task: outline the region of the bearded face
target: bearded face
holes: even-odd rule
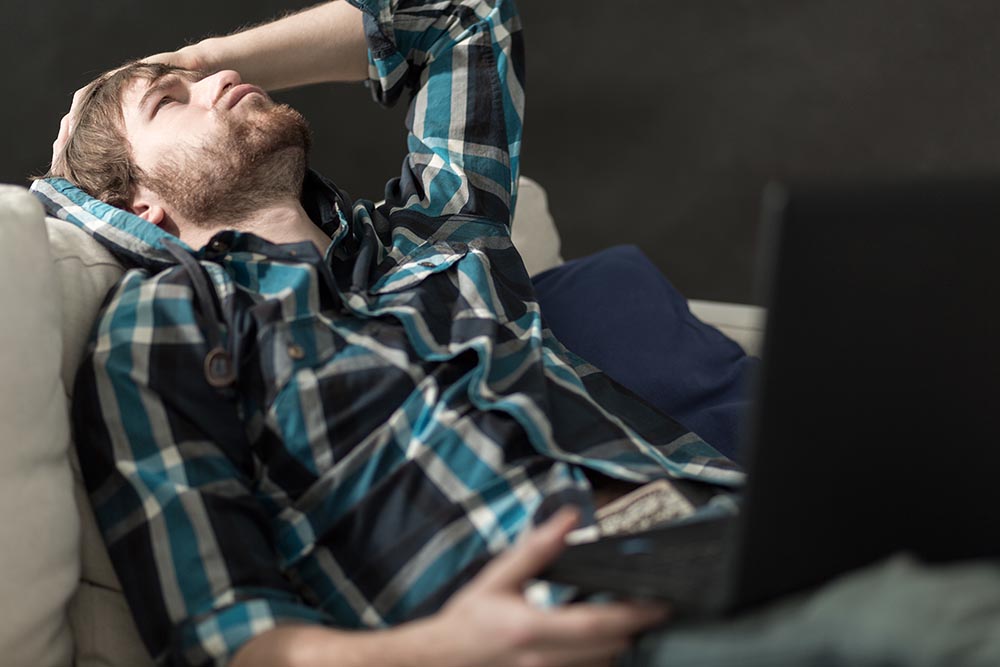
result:
[[[166,203],[187,220],[201,228],[224,224],[229,225],[271,203],[300,195],[310,143],[310,132],[303,116],[287,105],[276,104],[261,96],[248,96],[238,103],[249,107],[240,114],[222,114],[219,119],[220,130],[207,137],[196,147],[179,145],[176,149],[165,153],[155,165],[143,171],[140,182],[161,196]]]

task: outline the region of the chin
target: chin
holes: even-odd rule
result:
[[[298,198],[301,193],[311,139],[308,126],[301,114],[286,105],[274,105],[261,114],[253,114],[253,118],[227,120],[227,131],[217,140],[194,151],[186,150],[165,159],[145,178],[144,184],[159,195],[186,220],[196,226],[219,225],[236,226],[239,219],[271,203],[291,197]]]

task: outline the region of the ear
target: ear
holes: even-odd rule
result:
[[[132,212],[147,221],[158,226],[162,226],[167,222],[168,218],[165,210],[156,194],[143,186],[139,186],[130,206]]]

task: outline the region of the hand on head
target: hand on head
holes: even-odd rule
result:
[[[93,82],[75,91],[73,96],[70,109],[61,119],[57,136],[52,145],[52,154],[51,159],[52,171],[62,171],[57,168],[57,162],[61,157],[62,152],[76,124],[76,119],[80,104],[85,96],[86,92]],[[142,59],[141,62],[167,64],[194,70],[201,70],[203,66],[194,51],[185,48],[174,52],[163,52]],[[107,73],[108,76],[122,68],[120,67]]]

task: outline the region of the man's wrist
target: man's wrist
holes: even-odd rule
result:
[[[459,667],[468,664],[450,648],[448,628],[444,627],[439,614],[428,618],[409,622],[389,629],[349,631],[320,626],[294,625],[276,627],[252,639],[237,652],[231,664],[235,667],[365,667],[376,664],[392,667]]]
[[[463,667],[469,664],[462,656],[456,655],[449,640],[452,635],[440,613],[439,613],[426,618],[409,622],[386,631],[383,641],[387,650],[383,654],[387,659],[385,663],[394,667],[425,667],[429,665],[436,667]]]
[[[218,37],[210,37],[172,52],[156,54],[147,59],[151,62],[167,63],[210,74],[223,70],[237,70],[244,82],[256,84],[268,91],[287,89],[313,83],[334,82],[357,82],[366,80],[369,75],[367,40],[365,36],[362,10],[341,0],[319,5],[276,21]]]

